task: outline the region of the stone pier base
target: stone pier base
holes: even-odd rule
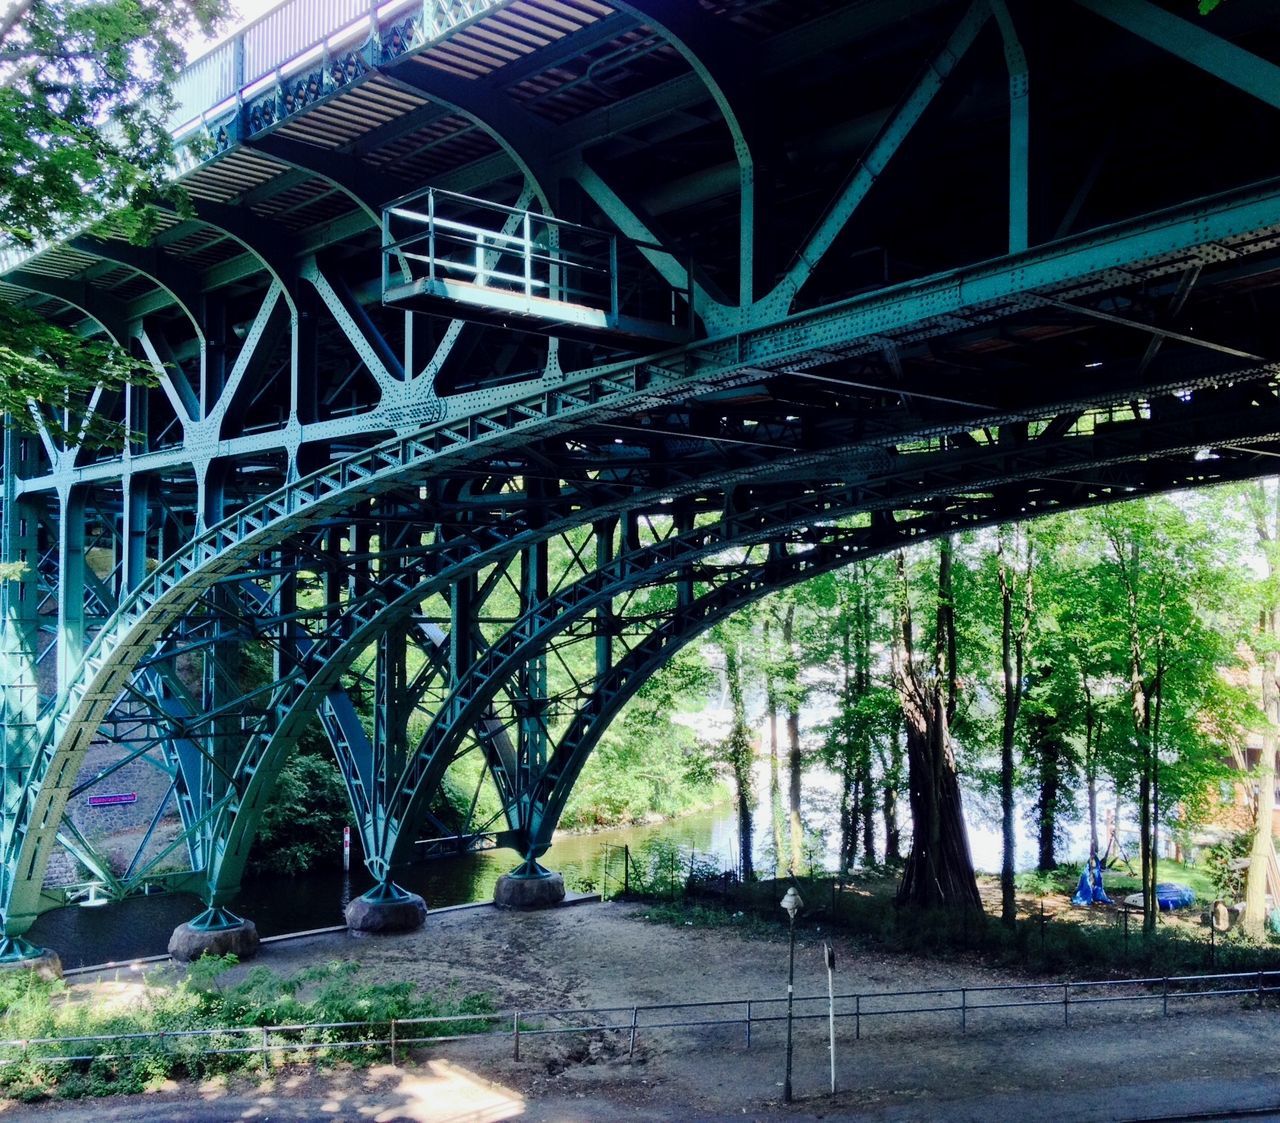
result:
[[[168,952],[173,959],[182,962],[194,961],[205,954],[214,955],[235,954],[241,961],[253,958],[258,951],[260,940],[256,927],[252,922],[220,908],[210,908],[190,922],[180,925],[174,930],[168,945]]]
[[[60,958],[54,950],[37,947],[20,937],[0,937],[0,971],[34,971],[38,977],[49,980],[59,979],[64,975]]]
[[[537,868],[538,872],[531,874],[525,873],[523,866],[520,870],[500,876],[494,889],[494,904],[501,908],[528,910],[552,907],[560,903],[566,894],[562,874]]]
[[[354,934],[388,934],[414,931],[422,927],[428,912],[424,899],[419,895],[405,890],[387,881],[347,904],[345,916],[348,929]]]

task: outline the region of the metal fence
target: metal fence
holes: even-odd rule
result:
[[[740,1027],[746,1048],[753,1047],[753,1029],[786,1021],[786,996],[722,999],[695,1002],[575,1008],[567,1010],[537,1009],[368,1021],[233,1027],[127,1034],[0,1040],[0,1065],[86,1063],[97,1060],[125,1060],[158,1050],[180,1056],[258,1055],[265,1070],[272,1056],[298,1061],[322,1051],[386,1050],[393,1064],[411,1048],[478,1038],[510,1038],[515,1059],[519,1059],[522,1039],[570,1034],[616,1033],[624,1036],[631,1056],[643,1031]],[[1144,1004],[1164,1015],[1197,999],[1251,998],[1260,1003],[1280,990],[1280,970],[1251,972],[1118,980],[986,985],[887,992],[858,992],[796,996],[796,1022],[828,1019],[828,1003],[834,1002],[834,1019],[852,1027],[855,1041],[878,1019],[932,1018],[931,1031],[941,1021],[966,1034],[976,1018],[988,1024],[994,1014],[1049,1012],[1069,1028],[1074,1012],[1119,1004]]]

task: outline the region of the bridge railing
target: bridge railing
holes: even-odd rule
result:
[[[508,0],[289,0],[239,29],[234,35],[185,67],[174,84],[175,111],[170,123],[176,132],[223,106],[265,79],[284,74],[324,49],[334,50],[374,36],[381,25],[407,15],[413,16],[420,41],[428,41]]]

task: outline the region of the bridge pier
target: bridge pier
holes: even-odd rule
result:
[[[39,977],[51,980],[62,977],[63,971],[60,957],[53,950],[35,946],[21,936],[2,936],[0,940],[0,970],[33,970]]]
[[[566,894],[562,874],[545,869],[532,857],[528,857],[521,865],[511,872],[500,876],[494,889],[494,904],[501,908],[526,910],[552,907],[560,903]]]
[[[186,962],[196,960],[205,954],[218,955],[233,954],[243,961],[256,956],[260,942],[258,932],[252,921],[242,918],[222,906],[211,906],[195,918],[175,928],[168,945],[169,954],[175,961]]]
[[[345,916],[349,931],[355,935],[386,934],[415,931],[424,924],[428,911],[425,901],[420,895],[407,891],[388,879],[380,882],[363,895],[352,900],[346,907]]]

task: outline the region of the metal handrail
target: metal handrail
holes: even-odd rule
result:
[[[434,285],[450,279],[504,292],[523,293],[526,300],[548,298],[555,303],[577,304],[608,314],[615,322],[633,295],[630,280],[633,266],[620,266],[620,244],[629,252],[670,254],[655,244],[622,238],[618,233],[594,228],[550,215],[426,186],[405,195],[383,207],[382,280],[384,297],[401,291],[402,283]],[[440,203],[452,204],[460,213],[496,216],[505,220],[500,229],[442,215]],[[671,293],[671,319],[676,323],[676,296],[683,296],[692,317],[690,270],[686,268],[684,286],[663,282],[664,291]],[[421,275],[414,279],[413,263]],[[393,270],[402,275],[393,282]]]
[[[0,1040],[0,1050],[22,1049],[21,1057],[0,1057],[0,1066],[18,1063],[59,1063],[132,1057],[129,1052],[30,1055],[31,1048],[136,1041],[159,1042],[254,1034],[257,1044],[215,1046],[201,1050],[204,1055],[261,1054],[264,1059],[270,1054],[304,1050],[391,1047],[393,1058],[397,1047],[461,1040],[476,1037],[514,1037],[517,1059],[520,1037],[600,1032],[630,1032],[632,1053],[638,1030],[745,1026],[748,1047],[753,1025],[785,1021],[788,1014],[757,1013],[755,1008],[788,1002],[786,997],[769,996],[684,1002],[572,1008],[567,1010],[541,1008],[377,1020],[218,1027],[123,1034],[27,1038]],[[795,1003],[836,1002],[847,1006],[834,1012],[835,1019],[854,1019],[859,1039],[862,1019],[915,1014],[961,1014],[960,1032],[967,1032],[967,1015],[978,1011],[1062,1007],[1066,1025],[1071,1005],[1161,1001],[1167,1017],[1169,1000],[1254,995],[1260,998],[1280,990],[1280,971],[1263,971],[1109,980],[1001,984],[891,991],[795,996]],[[381,1031],[381,1035],[338,1041],[272,1041],[273,1036],[359,1027]],[[432,1025],[447,1026],[462,1022],[509,1023],[511,1027],[460,1034],[405,1036],[399,1029]],[[705,1010],[714,1007],[743,1007],[742,1016],[680,1020],[642,1021],[641,1014],[686,1010]],[[628,1021],[606,1020],[566,1026],[522,1026],[521,1018],[555,1018],[629,1014]],[[970,996],[1015,992],[1060,992],[1061,998],[973,1004]],[[958,1001],[933,1005],[920,1004],[884,1009],[866,1009],[864,1003],[880,999],[921,998],[927,996],[954,997]],[[1154,988],[1147,993],[1073,998],[1072,992],[1087,988],[1131,988],[1139,986]],[[1246,981],[1248,986],[1203,989],[1205,983]],[[793,1014],[796,1021],[826,1019],[827,1012]],[[1183,983],[1202,988],[1190,991],[1169,989]]]

